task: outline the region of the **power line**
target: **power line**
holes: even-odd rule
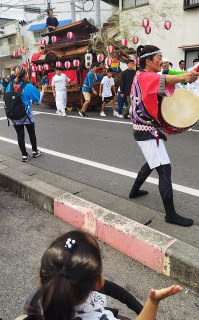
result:
[[[0,12],[0,15],[8,10],[12,7],[16,5],[14,5],[8,8],[2,12]],[[19,0],[17,4],[18,5],[22,0]]]

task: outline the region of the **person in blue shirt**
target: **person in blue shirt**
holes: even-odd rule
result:
[[[87,74],[83,85],[82,90],[84,97],[85,101],[82,107],[81,111],[79,111],[79,115],[82,117],[87,117],[86,113],[85,113],[90,102],[91,98],[91,93],[94,93],[92,94],[97,95],[97,93],[95,89],[94,90],[94,85],[95,81],[97,81],[101,82],[103,76],[96,73],[98,67],[98,63],[93,63],[91,67],[91,69]]]
[[[24,88],[22,92],[22,100],[24,104],[24,108],[27,108],[26,116],[18,120],[9,120],[11,125],[13,125],[16,131],[18,140],[18,144],[22,154],[22,162],[26,162],[30,159],[30,155],[27,153],[25,143],[25,132],[24,127],[26,127],[30,140],[32,147],[32,154],[33,158],[39,157],[42,154],[40,150],[37,149],[37,142],[36,138],[33,113],[31,108],[31,104],[30,100],[40,103],[42,99],[44,91],[45,91],[45,87],[42,87],[42,91],[41,94],[39,90],[29,83],[27,83]],[[14,89],[16,92],[20,87],[24,81],[27,81],[27,70],[22,67],[17,67],[15,71],[16,78],[13,83]],[[7,87],[6,92],[10,92],[10,83]]]
[[[4,74],[3,81],[2,81],[4,93],[6,92],[6,88],[7,88],[9,82],[7,76],[7,74]]]

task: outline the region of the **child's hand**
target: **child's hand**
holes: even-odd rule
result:
[[[100,98],[102,95],[102,93],[99,93]]]
[[[94,237],[96,234],[96,220],[92,212],[91,211],[87,211],[85,215],[85,222],[83,226],[82,225],[82,229],[86,231],[91,233]]]
[[[161,300],[166,298],[179,292],[182,291],[182,287],[181,287],[178,285],[172,285],[171,287],[165,288],[159,290],[151,289],[150,294],[149,292],[149,297],[153,302],[157,303]]]

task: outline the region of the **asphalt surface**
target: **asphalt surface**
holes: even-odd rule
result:
[[[40,262],[42,255],[50,243],[61,234],[71,230],[72,228],[61,220],[40,209],[9,192],[0,188],[0,217],[1,221],[0,230],[0,250],[1,254],[0,265],[0,286],[1,290],[0,299],[0,317],[4,320],[14,320],[14,318],[23,312],[23,306],[27,298],[38,285],[38,279]],[[143,304],[151,287],[158,288],[169,286],[173,284],[173,280],[159,275],[106,245],[100,242],[104,264],[104,269],[103,273],[105,278],[115,282],[124,287],[134,295]],[[199,296],[188,288],[184,287],[182,293],[161,302],[157,319],[166,320],[179,320],[198,319],[199,309]],[[108,307],[117,307],[122,315],[128,316],[130,319],[134,319],[136,315],[125,306],[112,299],[108,299]]]
[[[129,120],[114,118],[110,108],[107,108],[108,117],[104,120],[112,120],[115,122],[104,121],[97,112],[93,113],[89,113],[90,118],[84,119],[80,118],[77,112],[66,113],[71,117],[59,117],[54,115],[55,111],[53,108],[42,106],[34,106],[33,109],[39,112],[46,112],[50,114],[36,114],[35,118],[38,146],[43,148],[107,165],[137,173],[145,161],[142,154],[133,138],[132,131],[132,127]],[[37,161],[28,162],[33,166],[56,174],[102,191],[108,194],[117,196],[129,202],[128,195],[134,180],[132,178],[91,166],[62,158],[52,155],[44,154],[42,158]],[[172,173],[173,183],[198,190],[199,188],[199,175],[198,164],[199,146],[198,142],[199,132],[199,126],[198,124],[193,128],[197,131],[188,132],[170,137],[167,143],[167,148],[172,164]],[[195,225],[199,225],[198,204],[199,204],[198,197],[182,192],[174,191],[175,206],[178,213],[194,219]],[[144,188],[149,191],[149,195],[140,199],[133,200],[133,202],[159,212],[161,217],[164,218],[164,211],[161,199],[156,185],[149,183],[145,183]],[[20,160],[20,154],[17,146],[6,142],[0,141],[1,154]],[[6,119],[0,122],[0,136],[16,140],[16,134],[12,127],[8,127]],[[5,116],[4,111],[1,107],[0,112],[0,118]],[[150,176],[157,179],[158,177],[155,171]]]

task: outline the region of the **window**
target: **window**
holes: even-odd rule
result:
[[[194,7],[199,7],[199,0],[184,0],[184,10],[189,9],[196,8]]]
[[[42,38],[42,36],[41,36],[44,32],[44,30],[40,30],[42,31],[38,31],[34,32],[35,41],[36,43],[40,43],[40,41]]]
[[[11,45],[16,45],[16,37],[15,36],[13,37],[8,37],[8,44]]]
[[[141,5],[149,4],[149,0],[123,0],[123,9],[133,8]]]
[[[189,50],[191,51],[187,50],[185,53],[186,65],[186,69],[191,68],[189,67],[193,67],[193,61],[195,58],[199,58],[199,49],[194,49],[196,50]]]

